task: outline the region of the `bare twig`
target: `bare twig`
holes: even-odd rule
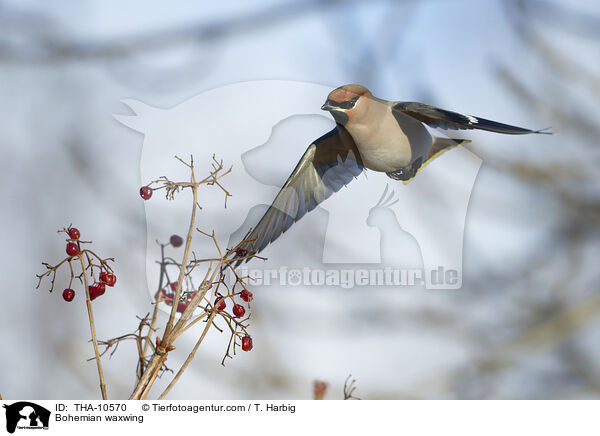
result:
[[[174,193],[185,188],[192,188],[192,211],[181,264],[173,260],[171,264],[179,266],[179,274],[173,296],[169,296],[168,302],[172,305],[168,320],[161,340],[157,342],[154,353],[140,377],[130,399],[142,399],[147,396],[156,377],[166,358],[167,353],[174,348],[174,342],[180,335],[206,316],[206,312],[190,322],[194,312],[204,298],[218,274],[222,272],[225,259],[217,243],[214,231],[210,234],[201,232],[212,239],[220,256],[214,259],[219,264],[214,268],[209,266],[201,285],[184,307],[179,320],[175,322],[177,312],[180,311],[179,305],[181,301],[183,284],[186,279],[192,285],[190,273],[199,262],[191,249],[191,244],[196,217],[197,208],[199,209],[197,192],[200,185],[204,184],[217,186],[224,192],[226,197],[232,195],[218,182],[222,177],[229,173],[232,169],[222,172],[223,166],[222,161],[218,161],[213,157],[212,172],[202,180],[196,181],[192,156],[189,164],[177,156],[175,157],[190,169],[190,182],[172,182],[165,177],[153,182],[161,185],[157,189],[165,189],[168,200],[173,198]],[[165,251],[161,250],[161,279],[159,283],[159,296],[162,288],[162,275],[167,276],[166,271],[167,263],[164,256]],[[154,311],[151,325],[153,329],[160,297],[158,297]],[[171,383],[174,384],[179,378],[189,363],[188,361]],[[211,325],[214,315],[210,316],[203,338]],[[195,259],[190,263],[189,258],[191,252]],[[146,341],[146,348],[150,342]]]
[[[187,368],[189,364],[193,359],[197,350],[204,339],[208,331],[212,324],[214,318],[217,313],[216,308],[213,308],[212,312],[200,337],[196,343],[194,347],[181,367],[169,384],[165,389],[160,395],[157,399],[163,399],[169,392],[177,382]]]
[[[344,385],[344,400],[349,400],[351,399],[360,400],[360,398],[354,396],[354,393],[356,389],[355,383],[356,381],[357,380],[353,379],[351,373],[346,379]]]
[[[78,256],[83,272],[83,276],[86,293],[86,304],[88,315],[94,351],[99,377],[100,388],[103,400],[107,399],[106,387],[103,372],[97,341],[94,319],[92,307],[89,290],[87,274],[85,272],[85,266],[83,258],[83,252],[80,252]]]

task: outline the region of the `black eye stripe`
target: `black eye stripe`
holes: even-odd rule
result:
[[[356,103],[357,99],[358,101],[359,96],[358,96],[353,97],[353,98],[343,102],[339,103],[329,99],[326,103],[331,106],[338,107],[345,110],[353,108]]]

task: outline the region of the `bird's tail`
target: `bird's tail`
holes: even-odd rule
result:
[[[427,158],[413,175],[410,179],[403,181],[403,184],[407,184],[424,168],[432,161],[447,151],[453,148],[458,145],[465,144],[471,142],[471,140],[464,139],[444,138],[438,137],[434,137],[434,140],[429,152]]]
[[[434,159],[448,150],[458,145],[465,144],[471,142],[471,140],[463,139],[446,138],[434,137],[434,140],[430,150],[428,158],[426,162],[428,162]]]

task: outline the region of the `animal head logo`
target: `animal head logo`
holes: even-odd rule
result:
[[[183,168],[173,157],[193,154],[196,162],[206,161],[206,171],[212,154],[234,169],[224,182],[232,195],[225,210],[221,194],[207,189],[199,193],[201,206],[205,206],[199,218],[199,228],[209,231],[214,229],[220,245],[231,247],[241,240],[246,232],[257,223],[275,197],[301,155],[314,140],[330,130],[336,124],[320,108],[332,88],[311,83],[268,80],[232,84],[204,92],[169,109],[158,109],[132,99],[122,100],[133,111],[134,115],[114,115],[117,120],[144,135],[140,164],[142,182],[166,175],[171,179],[187,176]],[[458,147],[430,165],[408,185],[390,185],[390,180],[385,174],[368,171],[358,176],[347,190],[343,188],[307,214],[260,254],[270,259],[265,263],[252,259],[244,268],[277,268],[281,266],[320,268],[350,268],[366,264],[373,268],[379,265],[401,268],[403,264],[395,264],[400,253],[404,260],[415,257],[409,264],[423,269],[425,288],[461,288],[463,233],[469,199],[482,160],[464,148]],[[171,233],[183,233],[189,223],[188,203],[184,201],[169,202],[155,198],[145,203],[147,222],[147,282],[153,284],[158,274],[154,241],[167,239]],[[440,269],[457,271],[458,279],[450,283],[440,283],[430,279],[432,273]],[[197,257],[211,257],[210,245],[198,242],[193,248]],[[373,208],[373,200],[381,196]]]
[[[23,402],[17,402],[10,405],[2,405],[5,409],[6,423],[6,428],[8,433],[14,433],[17,428],[32,429],[48,429],[49,425],[50,414],[51,412],[43,407],[31,402],[21,401]]]

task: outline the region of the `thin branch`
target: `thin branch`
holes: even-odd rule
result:
[[[78,255],[83,272],[83,276],[86,293],[86,304],[88,315],[93,345],[99,377],[100,388],[103,400],[107,400],[106,387],[103,372],[97,341],[94,319],[92,307],[89,290],[87,274],[85,272],[85,264],[82,255],[82,251]]]
[[[194,347],[181,367],[169,384],[157,399],[162,400],[169,392],[177,382],[187,368],[190,363],[193,359],[197,350],[204,339],[208,331],[212,324],[214,318],[217,312],[216,308],[214,308],[201,335]]]

